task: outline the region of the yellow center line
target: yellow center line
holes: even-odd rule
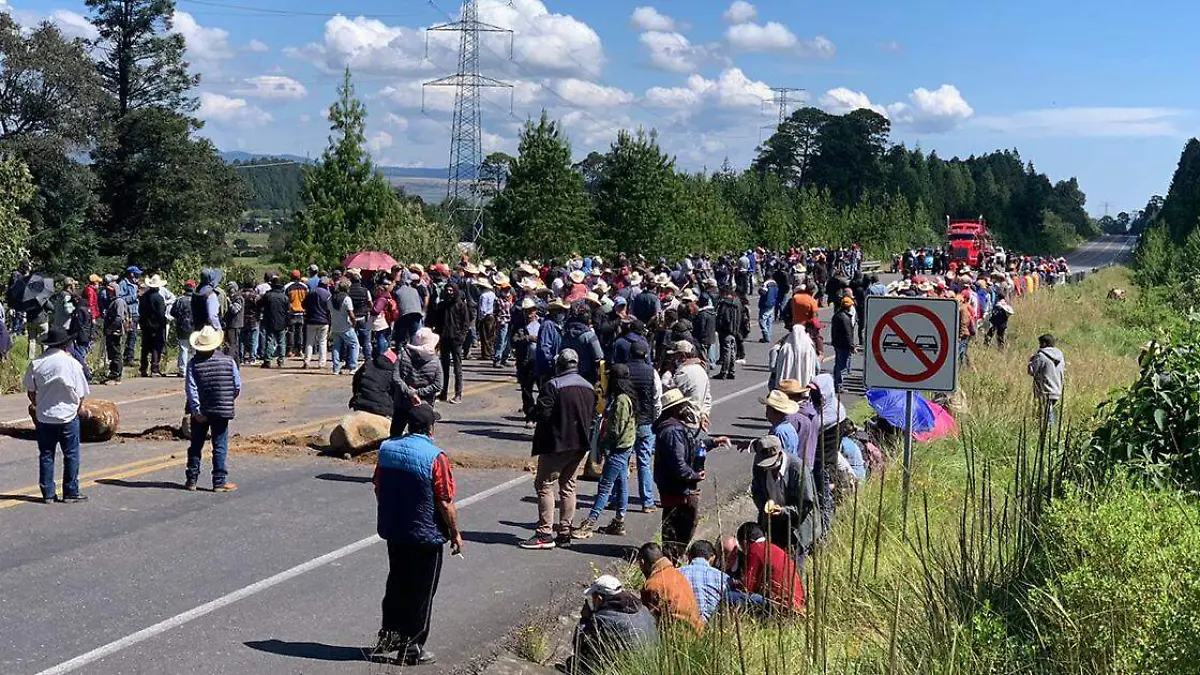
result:
[[[80,489],[92,487],[103,481],[117,480],[134,477],[167,469],[186,465],[186,458],[169,457],[165,460],[141,466],[127,471],[113,473],[109,475],[97,476],[91,480],[81,480],[79,484]],[[0,510],[21,505],[29,502],[21,500],[0,501]],[[32,493],[22,496],[40,496],[40,488],[34,488]],[[16,495],[19,493],[5,493],[11,495]]]

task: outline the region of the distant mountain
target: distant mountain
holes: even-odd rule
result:
[[[378,166],[379,170],[388,178],[416,178],[446,180],[449,169],[444,168],[410,167]],[[287,154],[258,154],[241,151],[224,151],[219,154],[227,163],[272,159],[308,163],[314,160],[310,158]]]

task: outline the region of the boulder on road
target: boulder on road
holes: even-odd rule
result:
[[[117,407],[113,402],[97,399],[85,399],[80,410],[80,433],[82,442],[102,442],[110,440],[119,430],[120,416]]]
[[[355,411],[344,416],[332,432],[330,438],[330,449],[333,453],[356,455],[376,448],[390,436],[391,419],[381,416],[359,411]]]

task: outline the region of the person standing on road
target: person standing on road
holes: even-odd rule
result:
[[[970,303],[970,291],[965,291],[956,296],[959,312],[959,330],[958,359],[960,367],[966,366],[970,363],[968,354],[969,342],[976,332],[975,318]]]
[[[109,386],[119,384],[122,378],[124,363],[122,351],[122,340],[130,328],[131,322],[128,305],[116,297],[118,290],[116,282],[108,284],[108,292],[115,298],[106,307],[103,320],[103,329],[105,344],[105,352],[108,363],[108,371],[107,378],[104,383]]]
[[[222,278],[222,273],[218,269],[207,268],[201,271],[199,286],[189,298],[190,309],[192,314],[192,325],[196,331],[205,325],[209,325],[219,331],[223,332],[221,298],[218,292],[218,285]],[[180,333],[180,338],[187,338],[191,333]]]
[[[187,365],[191,357],[190,336],[194,331],[193,316],[191,300],[196,288],[196,281],[188,280],[184,282],[184,294],[178,298],[171,308],[170,313],[174,322],[177,347],[177,377],[185,377],[187,370]]]
[[[161,361],[165,346],[167,325],[166,302],[160,290],[166,283],[158,274],[149,277],[145,283],[145,289],[139,300],[139,324],[142,334],[140,377],[161,376]]]
[[[192,491],[197,487],[204,442],[211,431],[212,443],[212,480],[213,492],[231,492],[237,489],[237,484],[228,482],[226,461],[229,441],[229,424],[235,415],[235,400],[240,395],[242,384],[240,372],[234,360],[219,350],[223,342],[223,332],[210,325],[206,325],[188,338],[197,355],[188,365],[186,381],[186,413],[191,416],[191,441],[189,446],[184,489]]]
[[[691,402],[699,416],[699,424],[702,429],[707,429],[711,414],[712,404],[711,383],[706,368],[697,356],[693,345],[686,341],[676,341],[667,353],[668,357],[674,363],[671,373],[663,378],[663,388],[678,388]]]
[[[613,367],[609,381],[609,399],[605,411],[604,466],[591,512],[572,535],[577,539],[588,539],[596,531],[615,536],[625,536],[625,518],[628,502],[629,464],[637,436],[637,425],[638,392],[633,383],[629,367],[623,363]],[[612,498],[616,501],[616,514],[612,522],[606,527],[597,529],[597,523]]]
[[[395,345],[402,345],[407,344],[421,327],[424,319],[424,310],[425,302],[418,287],[421,281],[420,276],[411,272],[401,271],[401,277],[397,279],[393,294],[396,301],[398,318],[395,323],[392,340]]]
[[[303,278],[299,270],[292,270],[291,279],[283,288],[288,300],[289,308],[287,338],[289,355],[302,356],[305,342],[306,299],[311,289],[309,285]]]
[[[680,559],[692,538],[699,519],[700,493],[699,483],[705,479],[705,458],[708,450],[719,444],[728,444],[728,438],[713,439],[700,429],[698,412],[688,397],[678,389],[670,389],[663,393],[661,415],[654,428],[655,440],[654,476],[662,507],[661,539],[671,558]]]
[[[319,284],[304,297],[305,317],[305,338],[303,367],[308,369],[315,349],[318,356],[318,368],[324,370],[328,356],[328,341],[332,316],[332,295],[329,290],[330,280],[326,277],[322,277]]]
[[[760,343],[769,343],[771,338],[773,322],[781,291],[774,279],[768,277],[759,289],[759,297],[758,308],[759,316],[758,323],[762,335]]]
[[[340,375],[345,362],[348,374],[352,374],[357,368],[360,349],[356,327],[357,317],[354,310],[354,304],[349,292],[353,282],[348,278],[343,278],[338,282],[337,291],[332,300],[331,323],[331,331],[333,335],[332,356],[333,375]]]
[[[464,382],[462,369],[463,351],[470,335],[472,323],[470,310],[459,286],[454,283],[447,283],[435,308],[431,313],[430,326],[439,334],[443,385],[440,400],[456,404],[461,402]],[[452,368],[455,382],[453,398],[449,398],[450,378]]]
[[[643,513],[654,513],[657,509],[653,471],[655,444],[653,425],[659,416],[662,391],[662,382],[657,372],[649,362],[649,345],[643,341],[632,344],[630,351],[631,358],[628,364],[631,378],[636,394],[636,419],[637,423],[635,447],[639,497]]]
[[[361,270],[352,269],[347,271],[350,282],[347,293],[351,299],[354,319],[353,326],[359,348],[359,355],[364,363],[371,360],[373,352],[372,329],[372,319],[373,297],[371,292],[363,282]],[[350,369],[352,373],[355,368],[352,364]]]
[[[90,390],[83,368],[68,351],[71,339],[67,331],[53,327],[40,339],[45,352],[29,363],[23,380],[34,414],[34,419],[39,456],[39,481],[42,503],[50,503],[58,500],[54,478],[54,459],[56,448],[61,447],[63,458],[63,493],[61,501],[70,504],[88,499],[79,492],[80,436],[79,411]]]
[[[481,277],[474,282],[478,293],[476,327],[480,348],[480,360],[490,361],[498,357],[496,350],[496,337],[497,323],[495,314],[497,298],[491,281],[486,277]]]
[[[464,545],[454,501],[456,488],[449,458],[434,443],[434,427],[439,416],[427,403],[413,408],[409,414],[409,433],[401,438],[389,439],[380,446],[374,479],[377,508],[377,533],[387,544],[389,570],[382,605],[382,626],[372,655],[377,657],[396,652],[398,661],[407,666],[435,664],[435,655],[425,648],[430,631],[433,602],[440,580],[445,544],[450,542],[452,555],[461,555]]]
[[[856,350],[855,333],[855,323],[853,314],[855,302],[851,296],[841,297],[831,323],[831,340],[835,353],[835,361],[833,374],[836,393],[840,394],[843,390],[845,379],[851,368],[851,358]]]
[[[713,379],[734,379],[736,366],[738,334],[741,329],[743,314],[743,306],[732,286],[728,285],[722,289],[721,296],[717,304],[717,312],[716,325],[720,351],[720,371]]]
[[[1055,409],[1062,397],[1065,368],[1065,358],[1063,352],[1055,346],[1056,340],[1052,334],[1044,334],[1038,338],[1040,348],[1030,359],[1027,370],[1033,380],[1034,390],[1039,406],[1039,418],[1046,429],[1055,424]]]
[[[225,353],[231,357],[241,367],[244,357],[241,347],[241,334],[245,325],[246,305],[239,286],[235,281],[229,281],[227,287],[228,305],[224,313],[223,322],[225,329]]]
[[[407,427],[410,410],[423,403],[433,406],[444,385],[441,367],[436,354],[439,341],[438,335],[428,328],[421,328],[411,342],[397,349],[392,379],[394,398],[390,436],[396,438],[402,435]]]
[[[131,266],[126,269],[126,277],[119,282],[117,299],[126,303],[131,319],[130,328],[128,332],[123,354],[125,367],[130,367],[134,365],[135,352],[139,325],[139,279],[142,274],[142,270],[136,266]]]
[[[590,440],[596,405],[596,394],[592,384],[579,375],[579,355],[570,349],[561,349],[556,359],[556,377],[548,381],[542,388],[532,414],[536,423],[532,453],[537,459],[535,484],[538,500],[538,520],[535,535],[519,544],[522,549],[541,550],[570,545],[576,504],[576,476],[590,448]],[[555,505],[555,488],[557,484],[560,514],[557,529],[552,524]]]
[[[269,290],[260,298],[261,314],[261,328],[264,334],[264,347],[262,357],[262,368],[270,368],[272,357],[276,362],[276,367],[282,368],[286,354],[286,347],[289,311],[289,300],[283,289],[283,285],[278,275],[273,275],[270,280]]]

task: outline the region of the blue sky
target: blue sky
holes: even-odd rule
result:
[[[950,157],[1013,147],[1056,180],[1076,175],[1089,198],[1088,210],[1097,215],[1140,208],[1151,194],[1164,194],[1185,138],[1195,134],[1200,91],[1184,85],[1200,64],[1200,45],[1192,35],[1200,7],[1181,2],[1038,2],[972,3],[926,0],[916,3],[865,0],[819,3],[803,0],[657,0],[480,0],[481,19],[514,31],[514,58],[509,61],[507,38],[487,38],[481,50],[484,72],[514,84],[511,96],[500,90],[485,94],[484,149],[514,152],[520,123],[545,108],[565,123],[577,155],[606,148],[620,128],[656,127],[663,145],[687,170],[719,166],[726,156],[738,168],[750,162],[762,131],[778,117],[770,86],[804,88],[801,100],[837,113],[869,106],[893,120],[893,139]],[[424,28],[458,16],[456,0],[179,0],[175,28],[189,40],[188,58],[204,79],[199,94],[206,133],[224,150],[319,155],[329,133],[323,117],[344,66],[350,65],[369,111],[368,132],[372,153],[381,164],[445,166],[452,91],[428,90],[422,111],[421,84],[456,68],[456,35],[437,34],[426,47]],[[88,35],[83,0],[0,0],[23,23],[49,18],[74,35]]]

